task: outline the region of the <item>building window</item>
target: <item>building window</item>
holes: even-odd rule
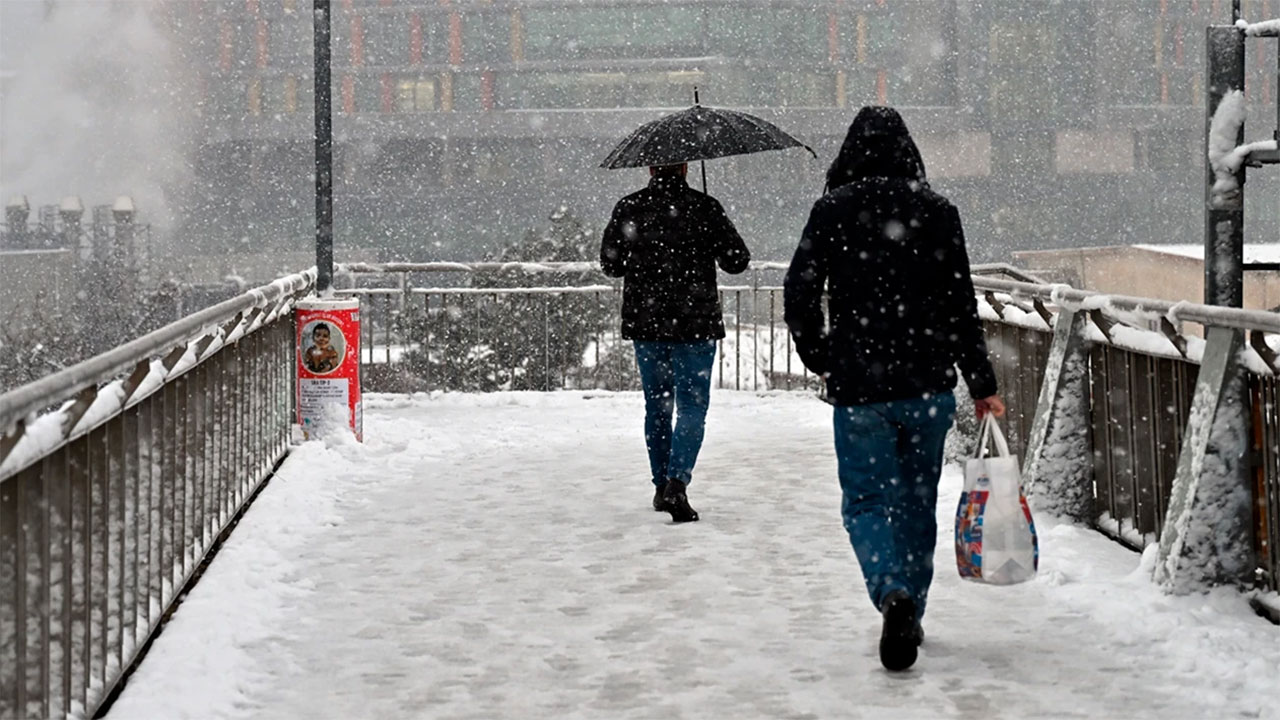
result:
[[[364,24],[366,62],[373,66],[396,66],[408,64],[411,60],[410,44],[411,40],[411,27],[407,16],[395,14],[379,14],[368,16]]]
[[[431,112],[436,110],[436,81],[429,79],[411,78],[402,80],[398,83],[397,92],[397,111],[406,113],[421,112]]]
[[[606,59],[685,57],[704,54],[704,16],[701,8],[694,6],[619,6],[602,7],[523,7],[519,27],[523,34],[520,44],[525,60]],[[763,9],[754,7],[747,15],[753,15]]]
[[[850,103],[888,103],[907,106],[949,106],[955,104],[954,69],[954,2],[937,1],[924,3],[867,3],[851,12],[836,14],[836,55],[841,66],[847,67],[846,87]]]

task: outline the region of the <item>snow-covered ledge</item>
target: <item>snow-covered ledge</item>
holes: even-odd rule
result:
[[[1252,23],[1242,19],[1236,22],[1236,27],[1243,31],[1246,36],[1253,37],[1280,37],[1280,18],[1265,21]]]

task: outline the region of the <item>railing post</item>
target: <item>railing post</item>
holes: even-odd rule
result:
[[[1215,192],[1216,172],[1209,158],[1209,150],[1214,140],[1212,131],[1214,117],[1228,92],[1244,90],[1245,62],[1245,43],[1242,31],[1233,26],[1210,26],[1206,31],[1206,45],[1208,80],[1206,88],[1205,155],[1205,214],[1204,243],[1205,304],[1242,307],[1243,291],[1243,226],[1244,216],[1243,187],[1246,173],[1242,165],[1237,173],[1238,191],[1226,193]],[[1245,137],[1242,123],[1234,140],[1235,145],[1240,145]]]
[[[1249,438],[1244,389],[1244,377],[1238,358],[1244,343],[1242,331],[1210,326],[1163,530],[1153,579],[1169,592],[1181,594],[1202,590],[1216,584],[1248,582],[1253,571],[1251,534],[1252,522],[1247,456]]]
[[[1093,470],[1091,442],[1088,361],[1084,330],[1088,317],[1084,311],[1062,308],[1055,319],[1053,338],[1024,459],[1023,478],[1035,501],[1037,510],[1066,517],[1079,522],[1090,522],[1095,516],[1091,486]]]

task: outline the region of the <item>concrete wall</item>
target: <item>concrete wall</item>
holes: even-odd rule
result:
[[[1199,258],[1183,256],[1133,247],[1122,246],[1063,250],[1016,252],[1014,256],[1017,264],[1053,282],[1063,282],[1079,288],[1111,294],[1120,294],[1176,301],[1203,302],[1204,284],[1203,262]],[[1280,306],[1280,271],[1251,271],[1245,273],[1244,304],[1245,308],[1270,310]]]

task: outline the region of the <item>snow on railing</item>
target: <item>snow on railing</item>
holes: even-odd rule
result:
[[[314,283],[314,270],[287,276],[196,313],[110,351],[0,395],[0,479],[8,477],[66,441],[84,433],[136,403],[226,345],[271,322],[292,308],[292,301],[308,291]],[[62,402],[61,408],[37,417],[40,411]],[[163,361],[156,356],[167,353]],[[120,377],[131,370],[129,378]]]
[[[1280,37],[1280,18],[1252,23],[1242,19],[1236,22],[1236,27],[1243,31],[1246,36],[1253,37]]]
[[[1232,90],[1223,96],[1210,121],[1207,149],[1208,159],[1215,178],[1212,190],[1212,202],[1217,206],[1239,191],[1238,173],[1244,162],[1244,157],[1239,154],[1241,148],[1237,146],[1238,138],[1246,116],[1245,98],[1242,90]]]
[[[1280,458],[1267,442],[1255,448],[1251,439],[1280,434],[1280,317],[1279,313],[1087,292],[1065,286],[1025,283],[975,275],[981,318],[1018,329],[1012,341],[1007,332],[989,336],[989,348],[1015,425],[1030,401],[1036,416],[1034,424],[1022,422],[1033,490],[1039,482],[1049,506],[1084,489],[1080,516],[1101,531],[1136,548],[1160,540],[1161,556],[1157,580],[1169,590],[1180,592],[1224,581],[1280,590]],[[1262,533],[1230,533],[1239,519],[1221,498],[1241,496],[1241,487],[1253,494],[1239,506],[1260,508]],[[1253,451],[1264,459],[1244,480],[1227,463],[1210,464],[1204,458],[1243,457]],[[1204,338],[1180,331],[1183,321],[1203,326]],[[1041,378],[1027,362],[1047,364]],[[1061,373],[1069,366],[1076,368],[1071,380]],[[1063,449],[1084,442],[1084,452]],[[1052,337],[1052,350],[1045,356],[1046,337]],[[1065,486],[1054,478],[1074,478]],[[1246,581],[1240,570],[1256,574]]]
[[[978,291],[1004,292],[1013,297],[1039,300],[1072,309],[1103,310],[1112,315],[1127,314],[1133,320],[1158,322],[1163,317],[1175,325],[1181,322],[1190,322],[1206,326],[1276,333],[1280,333],[1280,313],[1199,304],[1182,301],[1174,301],[1079,290],[1066,285],[1037,284],[986,277],[975,276],[973,282]]]
[[[287,450],[290,437],[295,338],[290,312],[295,300],[314,288],[313,270],[275,281],[187,317],[111,351],[0,396],[0,575],[12,585],[0,594],[0,717],[91,717],[109,699],[213,547]],[[48,668],[44,684],[28,683],[27,668]],[[67,630],[73,622],[84,629],[76,638]],[[5,638],[29,638],[25,643],[4,642]]]

